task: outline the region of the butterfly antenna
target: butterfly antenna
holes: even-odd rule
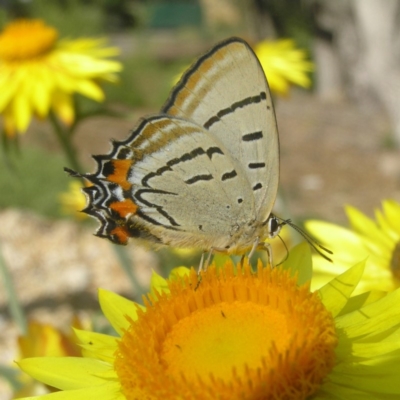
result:
[[[308,235],[305,231],[293,223],[290,219],[286,220],[280,219],[282,221],[281,224],[283,226],[287,224],[288,225],[298,232],[308,243],[313,249],[325,259],[330,262],[333,262],[332,259],[327,256],[324,252],[325,252],[331,255],[333,254],[333,252],[322,245],[314,239]]]
[[[275,265],[278,266],[284,263],[289,257],[289,251],[287,246],[285,242],[280,235],[277,235],[278,237],[281,241],[284,246],[286,251],[286,255],[284,259],[280,262],[277,264]]]
[[[64,171],[68,173],[71,177],[78,178],[84,178],[84,176],[82,174],[71,169],[70,168],[64,167]]]

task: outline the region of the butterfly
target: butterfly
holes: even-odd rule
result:
[[[142,118],[126,140],[113,142],[109,154],[94,156],[98,170],[89,174],[74,174],[88,180],[92,185],[84,189],[89,203],[83,211],[101,222],[96,235],[125,246],[130,238],[150,242],[156,246],[191,247],[212,253],[241,254],[268,247],[264,240],[278,235],[282,226],[290,220],[281,220],[272,213],[279,182],[279,137],[272,99],[266,78],[257,56],[246,42],[239,38],[231,38],[219,43],[193,63],[173,89],[159,114]]]

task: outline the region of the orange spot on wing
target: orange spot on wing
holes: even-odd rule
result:
[[[138,208],[138,206],[130,199],[124,199],[126,200],[111,203],[109,207],[113,210],[117,212],[121,218],[125,218],[127,215],[131,214],[135,214]]]
[[[128,243],[129,235],[127,229],[123,227],[116,227],[109,233],[112,235],[116,236],[117,239],[119,244],[126,244]]]
[[[112,165],[113,163],[114,170],[113,174],[108,175],[107,178],[108,181],[116,183],[120,185],[124,190],[128,190],[133,185],[127,181],[127,178],[129,170],[133,163],[133,161],[131,160],[112,160]]]

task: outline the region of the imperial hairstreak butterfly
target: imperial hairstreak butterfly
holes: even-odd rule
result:
[[[84,188],[89,202],[84,212],[97,218],[101,224],[95,234],[118,244],[127,244],[129,237],[157,244],[178,247],[196,247],[206,251],[239,254],[265,247],[264,239],[275,237],[286,222],[281,220],[271,213],[277,193],[279,177],[279,140],[273,104],[267,81],[262,68],[254,52],[246,42],[239,38],[231,38],[218,44],[200,58],[187,70],[174,88],[159,114],[142,118],[125,141],[113,141],[110,154],[93,157],[97,162],[97,171],[91,174],[79,175],[91,182],[92,186]]]

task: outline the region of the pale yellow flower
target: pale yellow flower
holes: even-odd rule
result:
[[[58,33],[56,29],[46,25],[42,20],[16,20],[6,26],[0,36],[0,114],[2,114],[6,133],[11,136],[17,132],[24,133],[28,127],[32,117],[46,118],[51,109],[65,124],[71,124],[75,119],[72,94],[77,93],[99,102],[104,100],[104,93],[99,85],[100,81],[116,82],[117,78],[116,73],[122,69],[122,65],[118,62],[107,59],[118,54],[118,49],[111,47],[104,47],[105,41],[101,39],[94,39],[84,38],[73,40],[58,40]]]
[[[313,71],[313,63],[308,60],[306,51],[295,47],[294,41],[290,39],[282,39],[280,40],[265,40],[258,43],[254,46],[254,50],[259,59],[267,78],[271,91],[280,95],[286,95],[289,91],[291,83],[308,89],[311,85],[311,81],[309,76],[309,72]]]
[[[145,304],[144,308],[113,293],[100,290],[100,301],[102,310],[117,332],[117,337],[80,330],[76,332],[83,350],[83,358],[34,358],[22,360],[18,365],[32,376],[63,391],[30,399],[57,400],[132,400],[137,399],[160,400],[234,400],[275,399],[298,400],[396,398],[400,395],[400,383],[397,370],[400,362],[400,343],[398,339],[400,328],[400,289],[386,296],[379,293],[368,293],[363,296],[350,297],[362,274],[364,265],[359,263],[315,293],[310,292],[308,283],[301,284],[305,276],[311,274],[311,261],[300,251],[296,258],[303,261],[296,267],[296,272],[282,268],[264,268],[260,262],[256,273],[252,272],[247,264],[234,268],[232,262],[217,270],[214,265],[201,274],[200,282],[195,271],[181,268],[168,280],[153,277],[153,290]]]
[[[53,326],[33,321],[29,321],[28,328],[26,335],[20,336],[18,340],[19,359],[31,357],[65,357],[69,356],[76,357],[81,355],[81,350],[77,343],[77,338],[73,330],[70,327],[68,333],[63,332]],[[19,390],[14,393],[15,397],[30,396],[49,393],[52,389],[42,383],[36,381],[26,374],[19,371],[18,380],[21,386]],[[83,321],[75,317],[73,321],[74,328],[82,329],[84,326]]]
[[[333,276],[344,271],[360,259],[366,259],[366,269],[358,289],[359,292],[374,289],[390,291],[400,286],[400,204],[393,200],[384,200],[382,204],[383,210],[375,210],[376,219],[374,221],[352,206],[346,206],[345,210],[350,222],[350,229],[334,224],[317,220],[306,221],[305,227],[317,240],[328,247],[334,254],[332,255],[333,263],[328,262],[318,255],[314,255],[314,267],[313,288],[317,288],[329,281]]]
[[[60,194],[59,199],[62,208],[62,212],[67,215],[72,215],[79,219],[86,219],[88,215],[80,211],[86,207],[86,199],[82,189],[84,187],[80,181],[71,181],[69,184],[69,190]]]

